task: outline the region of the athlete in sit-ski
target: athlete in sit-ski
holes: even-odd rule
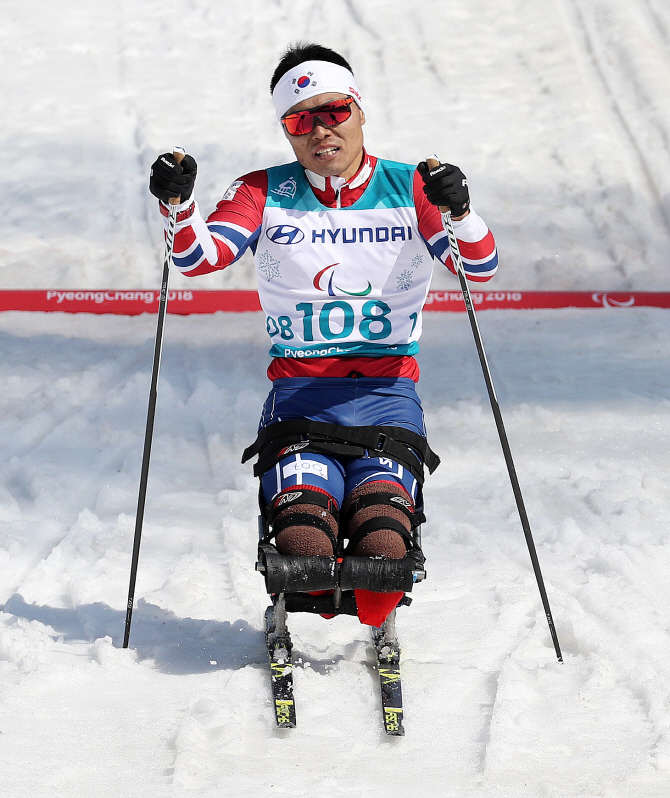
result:
[[[234,181],[205,222],[192,195],[197,163],[188,154],[180,165],[167,153],[153,164],[150,187],[166,217],[169,197],[180,196],[173,259],[182,274],[194,276],[225,268],[235,262],[248,247],[254,253],[259,295],[272,345],[268,376],[274,383],[262,411],[258,439],[245,455],[260,454],[254,471],[261,477],[261,502],[273,545],[284,556],[403,558],[413,545],[411,531],[422,518],[421,487],[424,463],[432,471],[439,461],[428,447],[421,404],[415,389],[420,372],[415,358],[434,258],[455,271],[439,206],[449,206],[467,277],[478,282],[491,279],[498,265],[493,235],[470,206],[467,183],[460,169],[446,164],[430,171],[425,161],[417,166],[377,158],[365,151],[363,139],[364,103],[347,60],[327,47],[299,44],[286,51],[273,76],[270,89],[277,114],[297,161],[246,174]],[[404,593],[355,589],[357,612],[362,623],[380,626]]]

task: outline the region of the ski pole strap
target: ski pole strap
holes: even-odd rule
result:
[[[260,476],[275,465],[280,458],[293,452],[315,452],[346,457],[362,457],[368,454],[388,457],[409,469],[419,484],[423,484],[423,465],[432,473],[440,463],[440,459],[429,446],[425,437],[405,428],[394,426],[371,426],[351,427],[305,419],[291,419],[271,424],[260,430],[254,443],[245,450],[242,457],[243,464],[256,454],[260,456],[254,467],[254,476]]]

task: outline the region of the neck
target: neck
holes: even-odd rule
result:
[[[364,162],[365,158],[365,152],[364,148],[362,148],[358,158],[355,158],[349,168],[344,172],[336,176],[342,179],[346,182],[350,180],[361,168]]]
[[[340,176],[325,177],[305,169],[305,174],[318,200],[325,206],[334,208],[343,207],[348,207],[356,202],[366,190],[374,171],[376,163],[376,158],[365,153],[363,162],[357,173],[347,181]]]

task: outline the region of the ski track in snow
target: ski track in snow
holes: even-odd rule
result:
[[[663,0],[540,0],[532,5],[516,0],[492,7],[486,0],[451,4],[340,0],[325,5],[311,0],[212,3],[207,0],[174,0],[172,4],[119,2],[100,16],[97,2],[74,3],[66,16],[32,1],[10,4],[0,39],[7,68],[2,83],[7,115],[0,140],[14,161],[6,193],[13,198],[1,228],[0,286],[10,288],[155,288],[160,282],[160,219],[146,187],[148,169],[157,154],[180,142],[199,162],[197,194],[203,210],[210,211],[232,180],[249,170],[290,159],[291,154],[274,117],[266,86],[279,52],[286,42],[302,37],[331,42],[352,59],[367,102],[366,136],[370,151],[386,158],[419,160],[432,151],[462,166],[471,183],[474,204],[495,231],[505,265],[496,281],[499,289],[666,290],[670,198],[668,150],[670,127],[666,98],[670,90],[669,15]],[[253,288],[251,260],[246,256],[232,270],[198,279],[198,288]],[[447,288],[451,278],[438,272],[433,286]],[[188,279],[175,274],[174,287],[194,287]],[[179,97],[188,97],[188,111],[179,109]]]
[[[295,649],[298,729],[281,734],[273,726],[261,622],[267,598],[255,571],[257,484],[239,454],[253,437],[266,388],[267,345],[260,314],[171,318],[167,322],[131,647],[121,647],[156,319],[1,313],[0,438],[0,753],[4,790],[14,798],[51,798],[55,795],[241,796],[290,791],[292,796],[370,798],[389,792],[452,798],[665,798],[670,787],[669,401],[667,310],[599,311],[485,312],[479,319],[566,661],[556,662],[465,316],[426,314],[420,387],[432,443],[444,462],[426,484],[428,578],[397,618],[403,653],[406,738],[384,738],[367,630],[351,618],[290,617]],[[333,46],[351,59],[367,100],[366,142],[377,156],[417,161],[433,150],[468,173],[475,205],[496,232],[502,263],[496,289],[668,290],[670,211],[670,8],[664,0],[559,0],[405,4],[375,0],[210,2],[72,3],[67,11],[31,0],[7,3],[0,37],[5,115],[0,141],[10,159],[0,249],[0,288],[158,287],[162,222],[146,189],[148,167],[159,152],[181,143],[199,159],[198,199],[209,210],[238,174],[291,158],[269,102],[267,82],[284,44],[303,36]],[[226,272],[192,281],[175,274],[173,288],[251,288],[254,274],[248,257]],[[433,287],[455,287],[454,278],[439,272]]]
[[[265,389],[266,341],[260,314],[168,319],[131,650],[120,649],[155,319],[5,314],[0,319],[12,402],[5,402],[1,468],[34,473],[32,498],[3,497],[0,557],[5,585],[15,585],[0,617],[2,768],[13,795],[49,795],[58,787],[100,794],[101,773],[116,792],[140,785],[146,795],[243,795],[293,782],[295,795],[373,795],[390,788],[453,796],[663,795],[667,787],[670,753],[667,705],[670,700],[668,502],[669,378],[659,367],[670,354],[666,310],[486,312],[479,317],[566,661],[556,663],[465,316],[428,314],[422,356],[422,392],[431,438],[444,463],[427,482],[428,523],[423,531],[430,578],[415,591],[413,606],[399,613],[408,733],[402,740],[383,739],[368,633],[356,620],[293,616],[299,728],[283,734],[273,728],[261,627],[266,598],[253,564],[255,554],[256,484],[238,454],[253,436]],[[25,445],[18,419],[40,396],[54,408],[51,432]],[[68,471],[50,472],[47,447],[67,443],[90,481],[84,489]],[[39,746],[42,766],[26,781],[20,753],[29,739]],[[62,410],[74,384],[82,393],[69,406],[74,432]],[[22,544],[34,545],[30,559],[15,558]],[[104,762],[124,763],[110,775]],[[45,522],[57,511],[58,530]]]
[[[653,253],[658,258],[667,257],[667,239],[670,232],[670,183],[667,177],[670,167],[669,128],[670,116],[667,112],[665,99],[670,91],[670,21],[665,10],[665,22],[655,9],[653,1],[639,0],[625,5],[609,2],[586,3],[581,0],[561,0],[579,59],[583,65],[586,80],[594,85],[594,95],[598,97],[605,113],[615,127],[619,129],[625,164],[631,177],[631,183],[647,200],[647,206],[661,225],[662,242],[660,250]],[[654,230],[652,225],[647,225],[646,236],[653,242]]]

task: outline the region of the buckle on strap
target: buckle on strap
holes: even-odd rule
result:
[[[378,452],[384,452],[387,439],[388,436],[384,433],[380,433],[377,445],[374,450]]]

